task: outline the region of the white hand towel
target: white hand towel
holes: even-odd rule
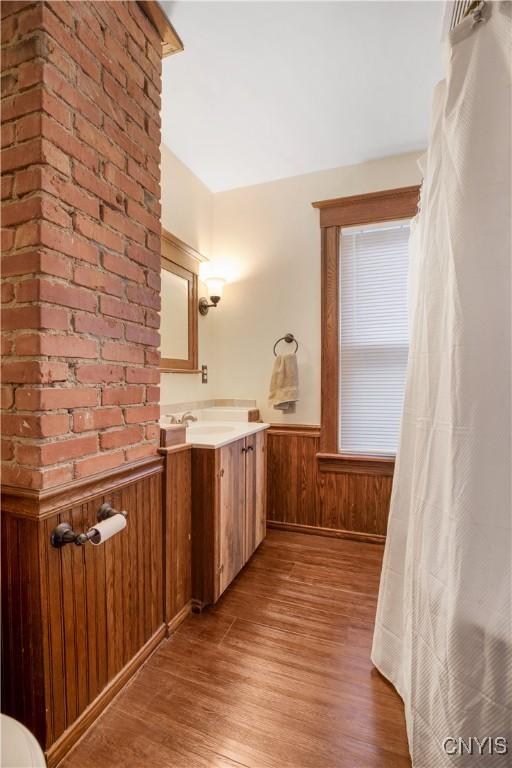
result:
[[[269,404],[275,408],[284,412],[292,410],[294,403],[298,401],[298,370],[296,354],[277,355],[275,359],[271,378],[269,396]]]

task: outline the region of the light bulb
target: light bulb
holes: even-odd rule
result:
[[[221,298],[222,296],[225,282],[224,278],[218,277],[207,277],[206,282],[210,298],[215,297]]]

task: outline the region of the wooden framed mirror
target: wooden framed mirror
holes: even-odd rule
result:
[[[165,230],[162,230],[161,249],[161,370],[167,372],[198,373],[198,282],[199,264],[203,259],[197,251]]]

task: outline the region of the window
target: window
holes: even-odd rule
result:
[[[340,233],[339,266],[339,427],[338,449],[340,453],[371,455],[393,455],[397,452],[408,350],[407,288],[409,221],[400,221],[367,226],[342,228]]]
[[[322,293],[321,426],[318,459],[320,472],[391,475],[398,441],[408,347],[407,289],[409,221],[416,214],[419,190],[418,185],[313,203],[319,210],[322,239]]]

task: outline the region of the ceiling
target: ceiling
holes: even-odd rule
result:
[[[165,144],[214,192],[363,161],[426,147],[432,88],[441,75],[440,34],[444,3],[433,0],[422,2],[196,2],[184,1],[161,3],[185,45],[184,52],[164,59],[162,123],[162,137]]]

